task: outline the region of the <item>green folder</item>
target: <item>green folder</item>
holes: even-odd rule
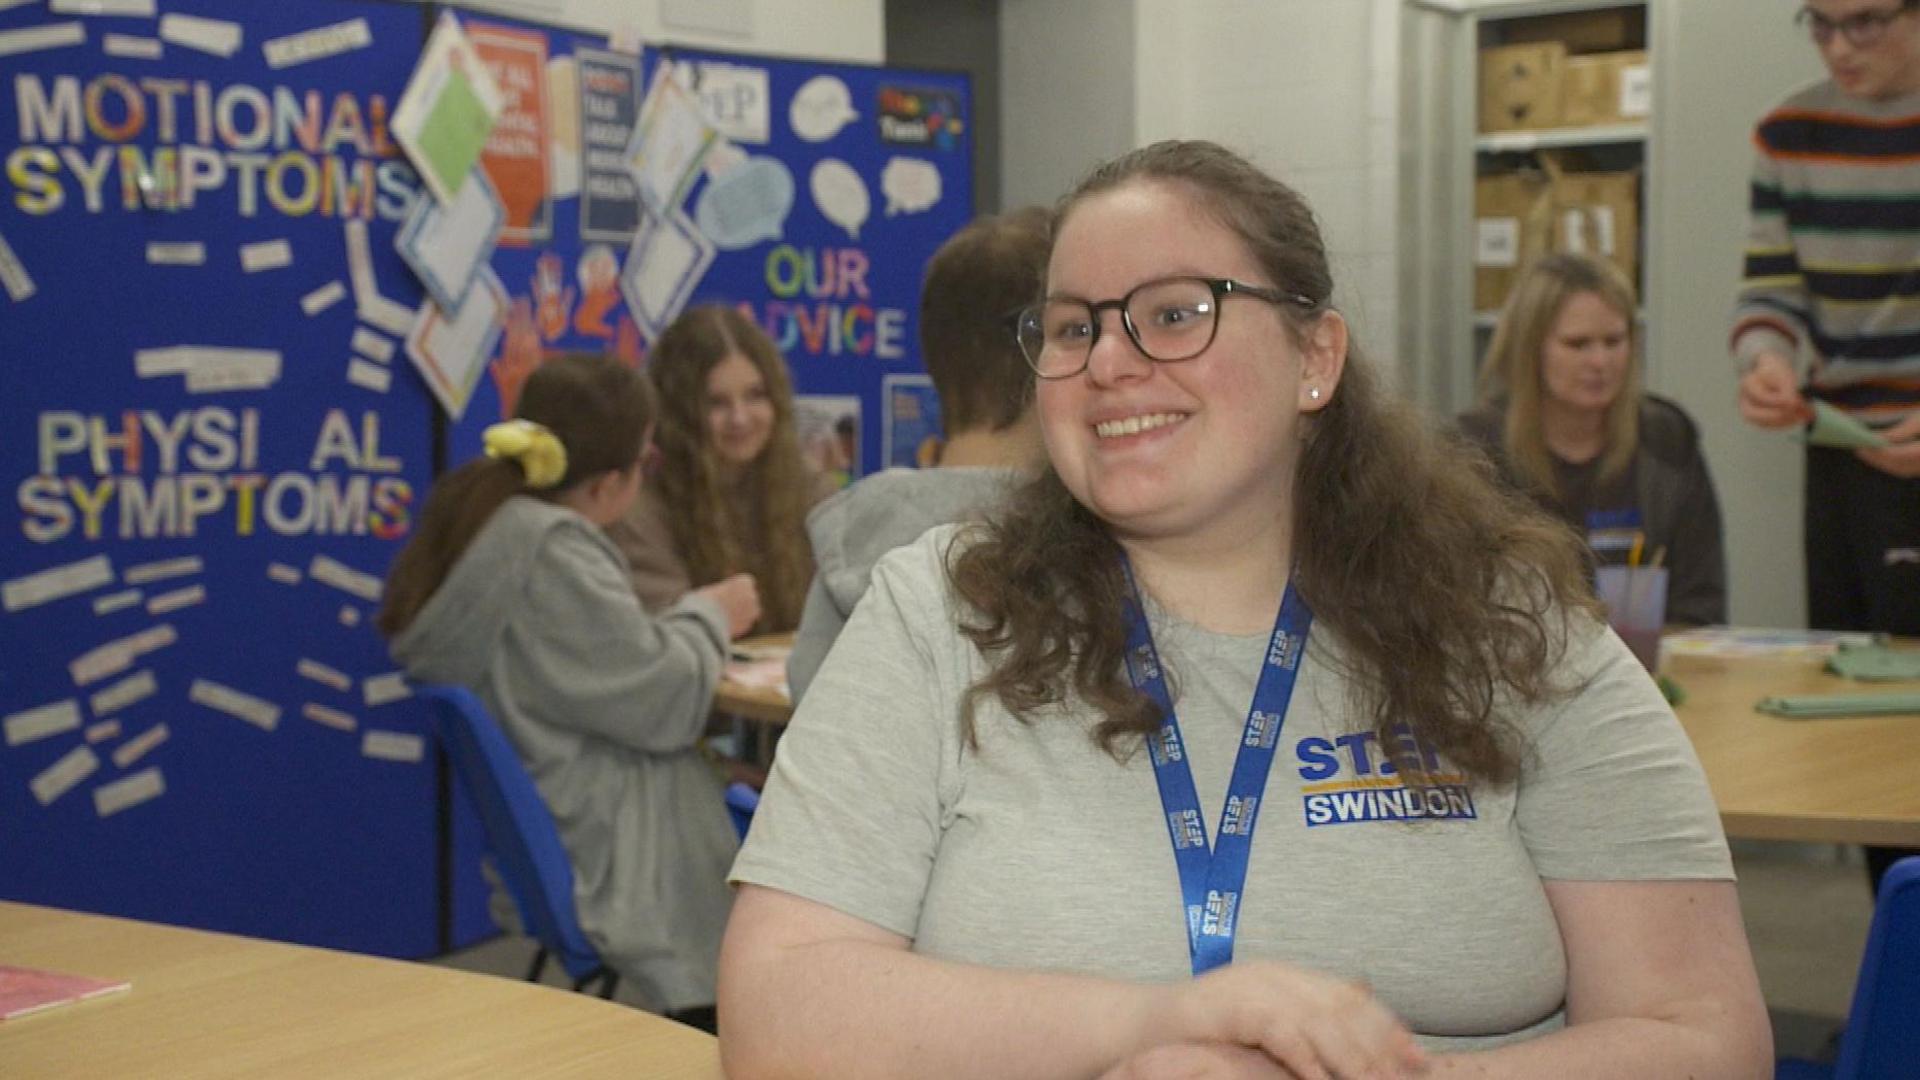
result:
[[[1813,401],[1814,417],[1805,432],[1805,440],[1812,445],[1844,449],[1885,448],[1888,444],[1884,436],[1850,415],[1823,401]]]
[[[1920,650],[1906,649],[1893,649],[1879,644],[1850,646],[1842,644],[1827,661],[1826,668],[1830,673],[1861,681],[1885,681],[1920,680]]]
[[[1762,699],[1755,708],[1760,712],[1788,719],[1808,719],[1850,717],[1870,717],[1912,715],[1920,718],[1920,692],[1886,694],[1852,694],[1775,696]]]

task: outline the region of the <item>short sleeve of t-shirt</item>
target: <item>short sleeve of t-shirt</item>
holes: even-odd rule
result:
[[[813,683],[785,733],[747,841],[733,866],[730,881],[768,886],[809,899],[904,936],[914,937],[959,770],[957,708],[965,688],[963,639],[952,629],[942,564],[945,530],[937,530],[916,543],[892,552],[876,567],[872,584]]]
[[[1575,617],[1563,669],[1576,691],[1535,711],[1528,719],[1529,749],[1517,792],[1516,821],[1541,878],[1573,880],[1732,879],[1732,865],[1713,800],[1693,748],[1653,681],[1615,633],[1585,617]]]

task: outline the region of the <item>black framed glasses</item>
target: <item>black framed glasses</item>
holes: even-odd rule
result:
[[[1855,48],[1870,48],[1883,38],[1888,27],[1894,20],[1913,11],[1920,6],[1920,0],[1903,0],[1891,9],[1858,12],[1840,19],[1831,19],[1808,7],[1801,8],[1795,15],[1796,24],[1806,29],[1817,44],[1826,45],[1837,31]]]
[[[1219,278],[1180,276],[1152,280],[1139,285],[1120,298],[1094,302],[1062,297],[1051,298],[1013,314],[1012,328],[1025,359],[1041,379],[1066,379],[1086,370],[1091,351],[1101,335],[1101,312],[1118,309],[1125,333],[1141,353],[1155,362],[1179,362],[1197,357],[1211,345],[1218,331],[1220,301],[1242,297],[1312,309],[1318,302],[1300,294]]]

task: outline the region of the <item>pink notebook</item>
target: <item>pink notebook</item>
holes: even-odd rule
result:
[[[65,1004],[129,989],[131,982],[102,980],[35,969],[0,965],[0,1022]]]

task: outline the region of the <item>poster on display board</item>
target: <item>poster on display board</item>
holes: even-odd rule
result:
[[[690,304],[736,305],[772,336],[793,372],[804,452],[822,470],[847,480],[906,460],[888,448],[888,378],[919,378],[918,295],[924,268],[936,248],[972,218],[970,89],[965,75],[649,46],[641,56],[615,51],[587,37],[545,32],[546,80],[494,71],[497,82],[542,88],[545,124],[501,124],[514,130],[546,132],[550,235],[546,240],[500,241],[491,265],[509,295],[507,327],[469,416],[453,427],[449,451],[456,462],[479,452],[480,431],[509,411],[524,377],[546,357],[576,348],[607,351],[641,364],[655,336]],[[471,33],[538,31],[524,24],[474,15],[463,20]],[[915,415],[937,436],[938,411]]]
[[[419,180],[393,144],[388,120],[424,43],[422,8],[383,0],[159,0],[150,15],[62,14],[40,3],[0,9],[0,48],[10,52],[0,103],[0,237],[31,288],[0,297],[0,474],[10,490],[0,562],[0,728],[1,897],[392,955],[419,956],[436,948],[436,791],[423,711],[395,672],[373,623],[389,562],[413,529],[432,474],[431,401],[395,353],[422,292],[392,247],[396,230],[418,196]]]

